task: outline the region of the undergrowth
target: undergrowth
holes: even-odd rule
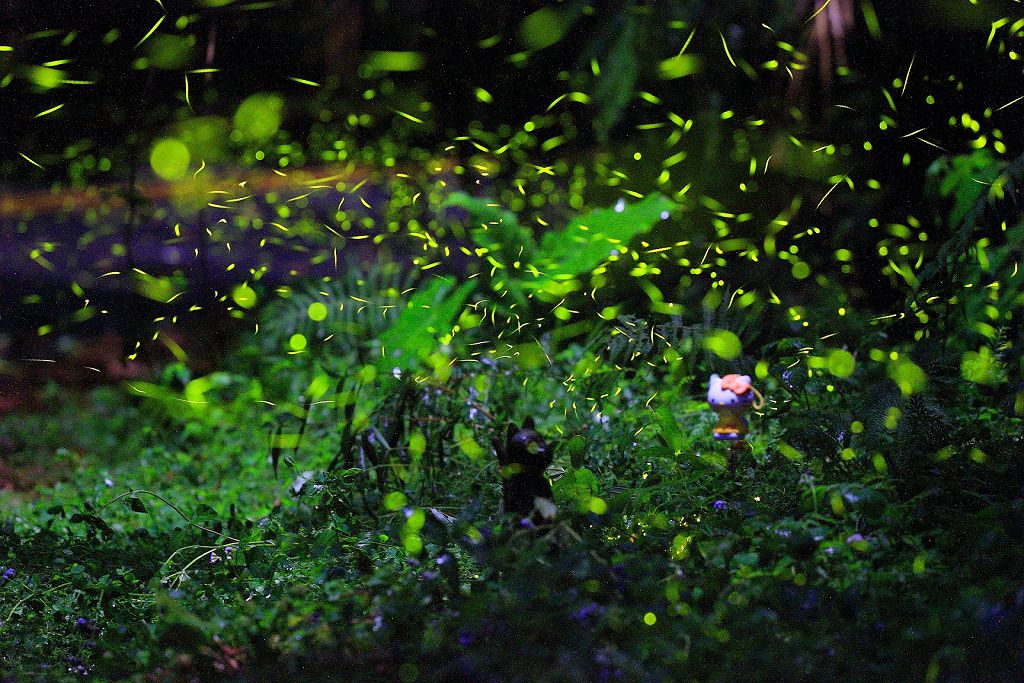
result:
[[[317,672],[368,680],[530,680],[771,680],[840,675],[855,680],[992,677],[1020,665],[1019,633],[1024,625],[1021,424],[993,386],[972,383],[932,362],[928,389],[908,394],[885,372],[860,363],[849,373],[817,363],[818,350],[795,337],[726,363],[699,344],[706,328],[622,318],[584,338],[555,344],[546,336],[510,355],[438,367],[423,381],[412,371],[381,372],[353,351],[280,357],[265,374],[243,372],[256,349],[243,348],[216,374],[194,378],[185,366],[169,367],[159,382],[93,393],[94,413],[73,415],[52,406],[74,428],[41,430],[18,448],[59,451],[71,438],[98,455],[75,461],[73,475],[43,491],[0,526],[0,671],[19,680],[76,678],[173,680],[230,676],[256,680]],[[502,516],[493,441],[506,424],[530,416],[556,451],[551,477],[559,512],[537,523]],[[730,453],[711,438],[712,415],[703,402],[703,376],[722,365],[756,374],[770,404],[755,420],[749,451]]]

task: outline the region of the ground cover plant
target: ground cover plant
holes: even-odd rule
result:
[[[15,126],[0,158],[0,270],[11,282],[0,316],[0,680],[352,680],[451,681],[1014,680],[1024,677],[1024,417],[1020,97],[1006,85],[1019,80],[1024,21],[1016,3],[943,1],[916,8],[881,2],[667,2],[316,3],[163,0],[110,16],[62,14],[44,4],[9,2],[0,36],[0,94]],[[714,438],[707,377],[746,374],[760,393],[745,442],[732,448]]]

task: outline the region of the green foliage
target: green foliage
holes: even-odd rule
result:
[[[303,430],[267,443],[263,396],[256,381],[223,373],[194,378],[180,366],[152,385],[132,383],[150,397],[135,403],[108,389],[92,399],[118,422],[73,410],[65,414],[65,432],[36,432],[35,449],[51,449],[77,433],[87,449],[105,448],[86,437],[93,433],[131,444],[132,458],[110,462],[82,460],[73,478],[41,492],[40,504],[22,506],[0,528],[0,565],[16,570],[0,587],[1,672],[27,676],[67,659],[102,679],[149,671],[166,678],[209,677],[234,670],[258,678],[308,666],[401,675],[441,678],[455,660],[465,676],[502,666],[514,676],[533,677],[555,670],[595,679],[606,669],[630,677],[729,679],[752,669],[782,675],[799,661],[816,673],[843,669],[859,677],[913,678],[929,669],[934,650],[984,639],[969,661],[998,671],[1004,651],[988,632],[989,617],[962,618],[966,609],[1017,625],[1020,615],[1004,606],[1003,593],[1019,579],[1021,512],[1014,504],[1018,421],[986,406],[985,385],[964,385],[958,365],[929,367],[928,382],[906,396],[888,376],[891,361],[855,363],[821,345],[808,355],[801,340],[783,340],[759,351],[769,370],[759,382],[775,406],[754,419],[750,453],[729,453],[710,437],[714,418],[703,402],[703,377],[712,368],[698,361],[691,371],[702,379],[671,395],[675,366],[638,363],[630,374],[614,371],[610,341],[621,320],[587,345],[552,348],[551,364],[512,372],[514,359],[456,366],[444,382],[369,378],[361,391],[332,393],[332,383],[309,382]],[[558,456],[550,472],[560,513],[536,533],[498,515],[498,480],[487,444],[496,423],[536,413]],[[453,291],[438,279],[410,297],[417,318],[395,317],[391,340],[443,328],[461,305],[443,303]],[[540,409],[592,394],[597,413],[563,416]],[[810,356],[841,360],[789,374],[793,359]],[[698,344],[704,333],[666,330],[674,339]],[[172,398],[180,383],[199,407]],[[956,657],[941,659],[944,671],[964,671]],[[687,638],[692,645],[685,661],[672,655]],[[884,642],[872,637],[879,625],[895,634]],[[267,460],[282,449],[279,471]],[[580,383],[558,379],[576,373],[588,380]],[[473,661],[460,659],[472,644]]]
[[[608,258],[609,251],[629,245],[634,238],[646,234],[661,218],[662,213],[671,211],[676,205],[660,193],[655,193],[634,204],[623,204],[619,207],[597,209],[581,216],[572,218],[562,230],[546,232],[540,242],[539,268],[551,279],[559,280],[580,275],[591,271]]]
[[[345,673],[356,680],[591,680],[1002,680],[1019,664],[1024,548],[1020,447],[1024,411],[1020,192],[1024,159],[1009,149],[1014,100],[975,119],[963,111],[995,106],[991,94],[946,78],[948,54],[915,42],[894,12],[881,30],[871,2],[855,3],[848,34],[884,57],[877,68],[840,62],[843,34],[821,38],[799,3],[565,2],[543,7],[499,3],[458,16],[460,25],[393,30],[396,2],[365,3],[351,75],[336,54],[320,84],[306,53],[253,82],[234,69],[190,71],[197,37],[267,29],[256,5],[204,0],[218,12],[184,14],[125,50],[116,72],[129,86],[95,88],[95,107],[41,100],[105,72],[90,53],[37,66],[24,60],[46,46],[58,58],[101,36],[46,31],[0,47],[0,78],[23,136],[0,170],[74,192],[125,180],[130,222],[157,224],[176,255],[189,236],[230,267],[197,287],[188,265],[160,275],[108,265],[132,245],[120,208],[54,215],[59,236],[35,236],[35,207],[15,218],[34,270],[50,272],[66,250],[65,227],[88,222],[78,250],[101,247],[103,272],[69,273],[75,323],[110,314],[108,287],[121,282],[178,321],[171,303],[240,321],[240,341],[221,367],[178,364],[79,400],[51,386],[40,395],[43,413],[0,417],[0,679],[273,680]],[[502,517],[495,453],[504,425],[532,417],[557,456],[547,472],[555,497],[532,522]],[[712,438],[705,379],[710,373],[749,373],[769,400],[752,414],[748,448],[729,449]],[[990,7],[971,16],[990,37],[943,33],[985,46],[968,56],[1012,62],[1019,27]],[[75,328],[32,317],[47,301],[18,291],[34,340],[61,349]],[[141,204],[135,166],[148,162],[174,206]],[[113,140],[98,125],[121,131],[127,103],[142,110],[131,130],[162,131],[155,140]],[[380,259],[370,268],[337,261],[344,248]],[[179,193],[191,193],[202,213],[180,215]],[[133,86],[152,82],[165,97],[155,103]],[[312,9],[316,45],[331,22]],[[3,335],[1,351],[34,347]],[[47,124],[67,116],[68,140]],[[939,145],[917,135],[947,127]],[[467,101],[442,106],[453,89]],[[245,170],[228,182],[226,162]]]
[[[519,260],[530,264],[534,260],[537,246],[530,230],[520,225],[519,220],[515,213],[502,208],[491,199],[474,197],[464,192],[455,192],[448,196],[442,204],[442,208],[458,207],[469,212],[470,236],[476,245],[487,250],[490,255],[501,264],[511,264]]]
[[[308,285],[291,292],[285,297],[272,300],[261,312],[259,341],[263,351],[272,358],[288,359],[287,348],[290,339],[297,333],[317,341],[317,346],[332,357],[363,361],[369,354],[369,343],[378,338],[392,323],[402,302],[402,294],[409,282],[395,264],[380,263],[366,269],[347,263],[343,277],[314,286]],[[241,285],[233,291],[232,297],[242,308],[251,308],[261,299],[251,285]],[[310,315],[310,311],[324,306],[326,315],[318,320]]]
[[[438,277],[416,292],[399,312],[396,321],[378,336],[383,358],[377,363],[385,372],[395,366],[406,371],[415,368],[433,353],[440,339],[448,337],[465,301],[473,287],[473,283],[464,283],[456,287],[451,282]]]
[[[934,162],[929,170],[931,176],[940,179],[937,189],[939,196],[953,201],[948,217],[951,226],[960,226],[968,214],[983,197],[987,190],[998,177],[1001,164],[988,149],[982,149],[969,154],[943,158]]]

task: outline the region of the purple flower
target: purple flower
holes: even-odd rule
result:
[[[847,538],[846,541],[847,545],[851,546],[856,550],[862,551],[867,549],[870,541],[871,540],[859,533],[854,533]]]
[[[9,580],[13,580],[15,576],[15,570],[12,568],[7,568],[3,574],[3,578]]]
[[[577,622],[585,622],[599,614],[601,610],[600,606],[596,603],[592,602],[583,606],[574,612],[572,616]]]
[[[83,629],[89,626],[89,619],[82,617],[77,618],[75,623],[76,627]]]
[[[468,647],[473,643],[474,639],[473,635],[467,632],[460,632],[458,638],[458,642],[461,647]]]
[[[520,519],[519,526],[526,529],[531,529],[535,528],[533,521],[528,517]]]
[[[714,509],[719,511],[727,509],[727,503],[723,500],[716,500],[713,504]]]

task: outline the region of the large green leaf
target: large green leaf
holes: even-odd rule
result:
[[[546,233],[541,241],[540,251],[544,256],[539,266],[544,273],[553,278],[578,275],[589,272],[607,259],[612,250],[620,250],[634,238],[649,232],[664,212],[672,210],[676,204],[660,193],[655,193],[634,204],[595,210],[571,220],[564,230]]]
[[[563,503],[573,501],[585,500],[597,494],[599,487],[598,480],[592,471],[586,468],[569,468],[559,479],[554,482],[553,491],[556,501]]]
[[[450,332],[474,284],[468,281],[457,287],[447,280],[437,278],[414,294],[393,325],[381,334],[379,338],[385,353],[378,363],[379,369],[388,370],[396,367],[408,371],[437,348],[438,338]]]

